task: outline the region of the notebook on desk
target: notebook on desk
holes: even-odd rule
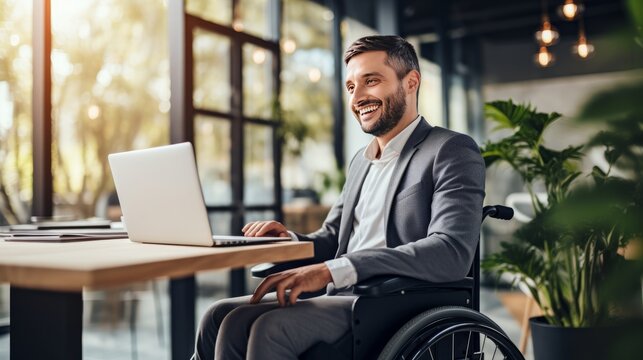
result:
[[[64,242],[79,241],[106,240],[127,238],[128,234],[122,230],[116,229],[78,229],[64,228],[66,229],[48,230],[12,230],[9,232],[0,232],[0,239],[5,241],[28,242]]]
[[[218,235],[212,235],[211,229],[197,171],[193,148],[189,142],[159,147],[111,154],[108,158],[120,204],[126,229],[131,240],[136,242],[187,245],[212,246],[226,246],[290,240],[289,238],[271,237],[253,237]]]

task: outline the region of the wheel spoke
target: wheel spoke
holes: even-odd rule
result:
[[[455,333],[453,333],[452,336],[452,360],[456,359],[455,358],[455,353],[454,349],[455,341]]]
[[[425,327],[422,331],[415,333],[415,337],[407,338],[395,352],[388,352],[387,355],[393,355],[397,359],[415,360],[423,359],[436,360],[436,354],[441,360],[441,356],[448,358],[448,354],[439,355],[443,350],[448,352],[449,336],[451,339],[451,360],[456,360],[455,338],[458,334],[458,359],[471,360],[478,357],[487,360],[494,360],[497,352],[500,360],[524,360],[512,342],[499,330],[485,324],[463,323],[446,324],[442,327],[429,329]],[[490,340],[493,349],[486,350],[486,340]],[[467,341],[466,346],[461,342],[467,333]],[[460,351],[465,349],[464,356]],[[433,353],[434,347],[438,353]],[[428,351],[430,357],[425,357]]]

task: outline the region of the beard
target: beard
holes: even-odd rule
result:
[[[359,112],[354,112],[358,120],[363,131],[377,137],[385,134],[392,130],[401,120],[403,115],[406,110],[405,93],[401,83],[396,92],[386,97],[383,102],[382,109],[382,114],[378,120],[373,124],[371,128],[366,128],[359,118]]]

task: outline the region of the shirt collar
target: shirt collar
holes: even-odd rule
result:
[[[420,122],[421,115],[418,115],[418,117],[387,143],[383,150],[379,159],[375,158],[379,149],[379,145],[376,138],[373,138],[364,151],[363,156],[370,161],[382,161],[386,162],[399,155],[412,133]]]

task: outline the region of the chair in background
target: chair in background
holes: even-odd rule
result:
[[[4,335],[9,334],[10,330],[10,320],[8,314],[4,315],[0,310],[0,336]],[[4,291],[8,290],[8,286],[0,284],[0,309],[8,309],[8,305],[5,304],[5,295]]]
[[[90,318],[90,322],[95,310],[93,304],[101,303],[107,310],[105,311],[109,317],[107,320],[113,328],[116,322],[122,319],[127,320],[130,337],[131,359],[136,360],[138,357],[138,350],[137,323],[139,311],[139,307],[142,300],[151,293],[153,297],[157,337],[160,345],[164,346],[164,328],[162,304],[161,303],[159,286],[157,281],[150,281],[121,288],[106,290],[99,290],[85,289],[83,292],[83,301],[93,306],[86,306],[86,313]]]

